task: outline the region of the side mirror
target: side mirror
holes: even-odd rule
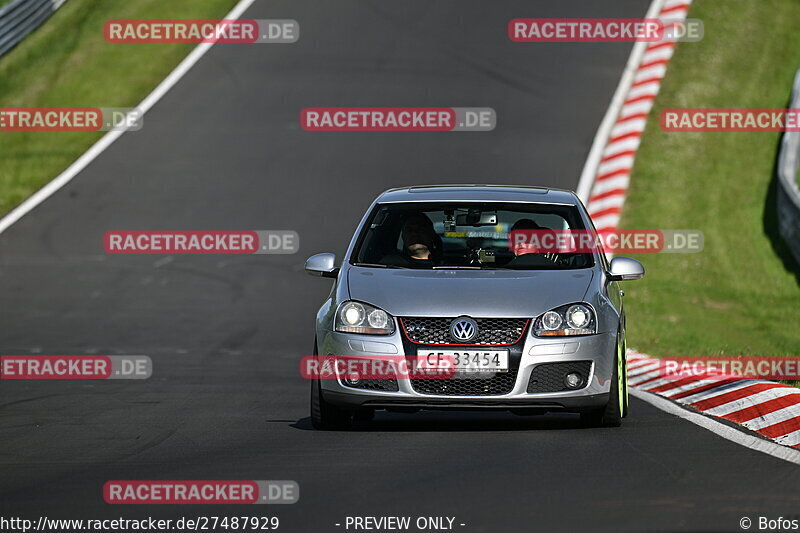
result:
[[[332,253],[319,253],[308,258],[305,264],[305,268],[306,272],[312,275],[325,277],[334,278],[338,275],[339,269],[335,264],[336,256]]]
[[[636,280],[640,279],[644,276],[645,272],[643,265],[638,261],[634,259],[626,257],[616,257],[611,260],[609,267],[608,276],[611,281],[623,281]]]

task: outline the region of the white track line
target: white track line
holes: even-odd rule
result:
[[[661,410],[684,419],[708,430],[723,438],[753,450],[761,452],[800,466],[800,451],[774,442],[750,435],[732,427],[697,413],[689,411],[668,400],[657,395],[636,389],[630,389],[631,395],[648,403]]]
[[[800,464],[800,459],[796,460],[786,457],[800,457],[792,454],[774,453],[772,447],[754,443],[753,439],[762,440],[752,435],[736,429],[741,426],[757,433],[772,426],[794,420],[800,422],[799,410],[800,404],[791,405],[769,412],[758,413],[747,420],[740,421],[737,425],[731,426],[719,421],[714,417],[726,417],[744,409],[752,408],[781,397],[800,396],[800,390],[770,382],[739,378],[735,381],[721,385],[678,399],[668,399],[684,391],[690,392],[695,388],[729,379],[736,376],[723,375],[710,377],[657,393],[648,392],[648,388],[656,388],[664,379],[655,379],[642,386],[636,386],[637,382],[641,383],[654,374],[647,358],[632,352],[628,354],[632,362],[639,366],[632,373],[639,371],[639,376],[629,380],[631,395],[649,402],[656,407],[695,423],[743,446]],[[754,391],[746,396],[704,409],[697,412],[697,403],[725,395],[734,391],[750,388],[755,385],[774,385],[765,391]],[[778,437],[762,436],[765,441],[779,445],[780,447],[797,445],[800,441],[800,432],[787,427],[787,434]],[[662,398],[662,401],[653,401],[652,398]],[[688,406],[686,412],[679,406]],[[791,450],[799,454],[800,450]]]
[[[630,173],[645,125],[667,70],[667,63],[673,55],[675,46],[658,46],[650,47],[649,43],[637,42],[634,46],[614,96],[594,139],[578,184],[577,193],[586,206],[596,228],[600,230],[617,227],[630,178]],[[672,396],[704,386],[709,381],[701,380],[663,390],[660,396],[644,390],[668,386],[670,381],[681,381],[680,377],[660,376],[663,371],[658,362],[649,362],[646,357],[634,351],[629,351],[630,364],[628,374],[632,395],[647,402],[664,411],[687,420],[741,445],[800,465],[800,451],[749,434],[704,415],[689,411],[662,396]],[[710,408],[709,414],[725,415],[773,398],[776,391],[772,390]],[[715,387],[677,400],[682,405],[716,397],[752,385],[753,381],[745,380]],[[680,11],[671,11],[669,17],[685,18],[691,0],[653,0],[647,12],[646,18],[660,18],[664,9],[680,5]],[[790,407],[776,413],[756,417],[747,423],[754,428],[765,427],[795,418]],[[785,444],[796,444],[800,439],[800,430],[779,438]],[[780,392],[780,395],[800,393]],[[642,388],[634,388],[641,383]]]
[[[11,211],[0,220],[0,234],[7,229],[22,217],[40,204],[69,182],[125,132],[123,130],[108,132],[59,175]],[[199,60],[215,43],[201,43],[192,50],[184,59],[157,87],[136,106],[144,114],[167,93]],[[240,0],[228,14],[222,17],[226,20],[238,18],[255,0]]]
[[[649,43],[637,42],[634,46],[610,105],[596,134],[578,184],[577,193],[591,214],[620,206],[624,202],[625,194],[611,191],[626,190],[629,183],[629,173],[623,170],[631,167],[634,157],[629,154],[613,158],[617,154],[638,149],[646,120],[638,118],[620,122],[619,118],[639,114],[649,114],[666,71],[666,65],[656,64],[641,70],[640,65],[672,58],[675,46],[667,46],[648,51]],[[748,434],[703,415],[689,411],[662,397],[633,387],[630,394],[670,414],[678,416],[738,444],[796,464],[800,464],[800,451]],[[629,384],[644,383],[653,388],[668,384],[669,378],[654,379],[661,372],[658,361],[652,364],[641,353],[629,351],[628,356],[631,363],[628,374]],[[685,403],[706,399],[751,385],[753,381],[746,381],[700,392],[677,401]],[[658,18],[664,7],[683,4],[686,0],[653,0],[645,18]],[[598,229],[617,227],[619,214],[609,213],[592,219]],[[699,380],[670,389],[667,394],[675,395],[707,385],[710,380]],[[800,444],[800,431],[782,437],[783,443]],[[725,406],[726,410],[739,405],[748,405],[747,400],[740,400]],[[689,7],[670,13],[671,17],[685,16]],[[633,132],[631,137],[610,143],[610,139]],[[589,203],[590,195],[597,196],[606,193],[612,194]],[[631,88],[635,82],[651,79],[655,81]],[[630,100],[644,96],[654,97],[625,104]],[[601,177],[614,171],[623,173],[605,178]]]
[[[612,128],[615,124],[620,110],[627,99],[629,89],[649,43],[637,41],[634,45],[610,105],[594,138],[588,157],[581,174],[576,193],[584,204],[588,204],[589,194],[594,183],[600,161]],[[666,0],[653,0],[644,18],[651,19],[657,18]]]

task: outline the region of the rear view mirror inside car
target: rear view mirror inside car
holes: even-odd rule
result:
[[[456,224],[459,226],[471,226],[475,227],[484,226],[493,226],[497,224],[497,212],[491,212],[469,211],[471,212],[457,215],[456,220]]]

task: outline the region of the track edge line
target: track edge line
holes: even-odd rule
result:
[[[123,134],[125,130],[119,130],[108,132],[92,145],[62,172],[31,195],[0,219],[0,234],[68,183],[85,168]],[[196,46],[136,107],[141,110],[143,115],[169,91],[205,54],[215,43],[201,43]],[[223,17],[227,20],[238,18],[256,0],[241,0]]]
[[[634,388],[629,388],[630,394],[638,399],[642,400],[667,413],[678,417],[700,426],[725,439],[745,447],[800,466],[800,451],[751,435],[696,412],[691,411],[661,396]]]
[[[606,112],[596,133],[586,161],[580,176],[576,193],[583,203],[588,205],[589,197],[602,156],[603,151],[607,145],[611,131],[624,104],[628,93],[633,83],[635,74],[647,49],[648,43],[638,40],[634,45],[625,67],[621,78]],[[645,18],[650,19],[658,18],[658,15],[666,2],[666,0],[653,0],[647,11]]]

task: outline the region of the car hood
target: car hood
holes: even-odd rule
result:
[[[578,301],[582,301],[593,278],[593,269],[542,271],[487,270],[482,271],[460,270],[410,270],[351,267],[348,272],[348,285],[350,298],[375,305],[395,316],[418,316],[451,317],[462,315],[505,318],[522,317],[535,317],[557,306]]]

